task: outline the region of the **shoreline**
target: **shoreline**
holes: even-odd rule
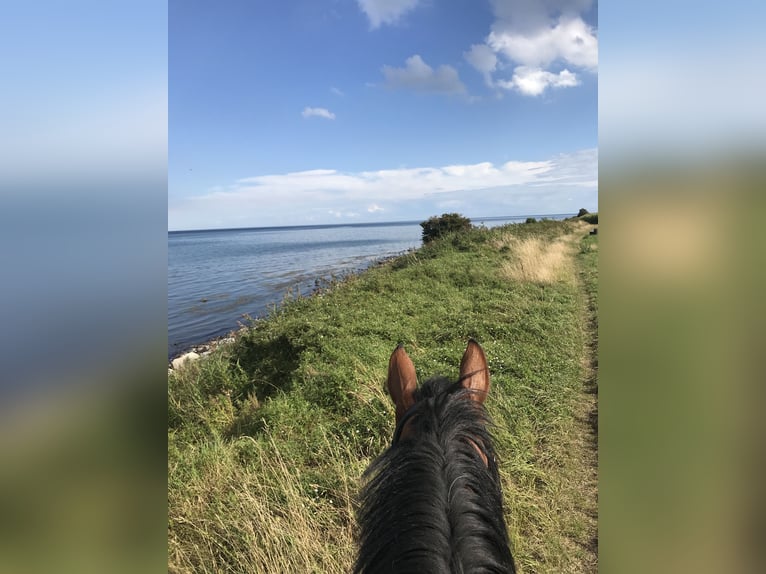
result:
[[[234,319],[235,323],[228,328],[224,327],[206,339],[172,344],[173,348],[168,350],[168,364],[171,365],[177,360],[192,353],[196,355],[206,355],[219,346],[221,341],[235,339],[240,331],[246,327],[242,325],[242,321],[259,320],[268,317],[271,308],[280,306],[288,294],[292,293],[302,297],[311,297],[326,290],[337,282],[345,280],[349,277],[359,275],[370,269],[415,252],[423,248],[422,239],[420,245],[395,253],[378,257],[358,268],[345,270],[340,268],[337,275],[331,272],[328,276],[315,276],[313,280],[314,286],[310,288],[311,280],[299,281],[274,294],[274,299],[260,310],[253,310],[255,317],[247,312]],[[486,228],[484,222],[505,222],[504,225],[522,224],[521,216],[492,216],[481,218],[469,218],[474,228]],[[410,222],[387,222],[372,224],[353,224],[314,226],[297,226],[306,227],[390,226],[408,224]],[[549,214],[539,216],[543,220],[548,219],[563,221],[576,218],[576,214]],[[241,228],[245,230],[290,229],[290,226],[280,228]],[[236,231],[240,229],[222,230],[198,230],[199,232],[218,231]],[[170,233],[188,233],[197,231],[186,230],[169,232]],[[502,225],[491,225],[490,228]]]
[[[239,334],[251,326],[241,325],[225,333],[199,343],[194,343],[168,356],[168,365],[169,371],[176,370],[187,360],[194,360],[208,355],[222,345],[229,345],[235,342]],[[331,280],[320,276],[314,279],[314,288],[304,297],[314,297],[322,294],[353,277],[359,276],[371,269],[381,266],[397,259],[419,251],[423,247],[422,243],[419,247],[406,250],[398,253],[377,258],[361,269],[343,272],[339,275],[331,275]],[[255,323],[268,317],[268,313],[264,316],[250,317],[244,314],[242,318]],[[285,293],[281,293],[282,299],[274,304],[277,308],[281,306]]]

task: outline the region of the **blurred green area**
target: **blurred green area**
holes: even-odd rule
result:
[[[638,161],[612,169],[600,166],[600,211],[609,214],[600,226],[601,279],[600,346],[600,567],[605,572],[766,572],[762,541],[763,525],[764,417],[764,304],[766,261],[764,235],[766,211],[766,168],[750,154],[713,161],[709,158],[675,164]]]
[[[166,397],[163,373],[150,373],[144,367],[153,363],[153,356],[134,357],[130,365],[116,363],[108,366],[126,375],[116,376],[107,372],[81,372],[79,381],[15,405],[13,413],[4,409],[0,433],[0,572],[27,572],[88,573],[161,571],[166,565],[166,443],[163,428],[166,423]]]

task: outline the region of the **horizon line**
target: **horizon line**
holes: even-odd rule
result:
[[[406,225],[418,223],[426,220],[398,220],[396,221],[379,221],[334,223],[266,226],[229,227],[219,228],[185,229],[168,229],[166,233],[182,233],[216,231],[230,231],[263,230],[315,228],[343,227],[385,225]],[[533,217],[547,217],[576,215],[576,212],[567,212],[565,213],[529,214],[479,217],[468,217],[471,222],[478,221],[492,221]]]

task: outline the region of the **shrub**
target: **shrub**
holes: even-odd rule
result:
[[[598,224],[598,213],[589,213],[579,218],[581,219],[581,220],[591,224]]]
[[[536,218],[532,217],[528,217],[525,222],[525,223],[529,224],[532,223],[536,223]]]
[[[457,213],[451,213],[438,216],[433,216],[419,225],[423,228],[422,237],[423,243],[428,243],[438,238],[450,233],[467,231],[471,229],[472,225],[469,219]]]
[[[581,217],[590,213],[584,208],[580,208],[580,209],[578,212],[577,217]]]

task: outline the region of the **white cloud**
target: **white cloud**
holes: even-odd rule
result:
[[[322,169],[244,178],[222,188],[218,187],[203,195],[181,199],[171,198],[168,208],[170,229],[185,229],[253,225],[288,225],[306,222],[320,214],[332,212],[339,217],[355,217],[362,213],[375,217],[383,214],[392,219],[405,219],[431,215],[445,202],[460,202],[483,215],[492,214],[491,209],[503,209],[497,214],[528,213],[531,205],[540,205],[549,210],[536,213],[551,213],[568,211],[562,205],[574,191],[584,197],[595,197],[597,186],[597,150],[586,150],[573,154],[561,155],[542,161],[510,161],[499,164],[489,162],[355,172]]]
[[[543,94],[547,87],[572,87],[580,83],[571,68],[580,69],[585,72],[596,73],[598,66],[598,44],[597,31],[583,20],[581,13],[591,7],[592,0],[493,0],[492,5],[495,18],[484,44],[473,45],[464,55],[467,61],[484,76],[485,83],[533,96]],[[503,69],[513,69],[513,78],[502,77]]]
[[[594,30],[579,17],[573,18],[562,16],[555,26],[542,28],[532,31],[492,31],[487,38],[487,44],[490,49],[505,56],[508,60],[527,66],[547,67],[557,60],[592,71],[597,70],[598,60],[598,42]]]
[[[321,117],[332,120],[336,118],[335,114],[324,108],[317,108],[307,107],[302,111],[302,115],[304,118],[308,118],[312,116]]]
[[[356,0],[360,8],[367,16],[372,29],[378,28],[383,24],[394,24],[398,22],[403,15],[412,10],[418,5],[419,0]]]
[[[557,74],[542,70],[538,68],[531,68],[524,66],[516,67],[511,81],[504,80],[500,80],[496,83],[501,87],[508,89],[513,89],[527,96],[536,96],[540,95],[549,87],[559,88],[576,86],[579,82],[576,75],[568,70],[563,70]]]
[[[595,147],[568,154],[560,154],[551,159],[555,168],[537,178],[533,185],[540,185],[554,184],[559,187],[563,186],[576,187],[589,187],[598,188],[598,167],[599,151]]]
[[[336,87],[331,87],[330,90],[332,93],[336,95],[341,97],[345,96],[345,93]]]
[[[382,68],[386,86],[391,88],[409,89],[422,92],[450,94],[464,94],[467,90],[460,80],[457,71],[449,65],[441,65],[435,70],[423,61],[420,55],[416,54],[407,59],[403,68],[397,68],[386,65]]]

